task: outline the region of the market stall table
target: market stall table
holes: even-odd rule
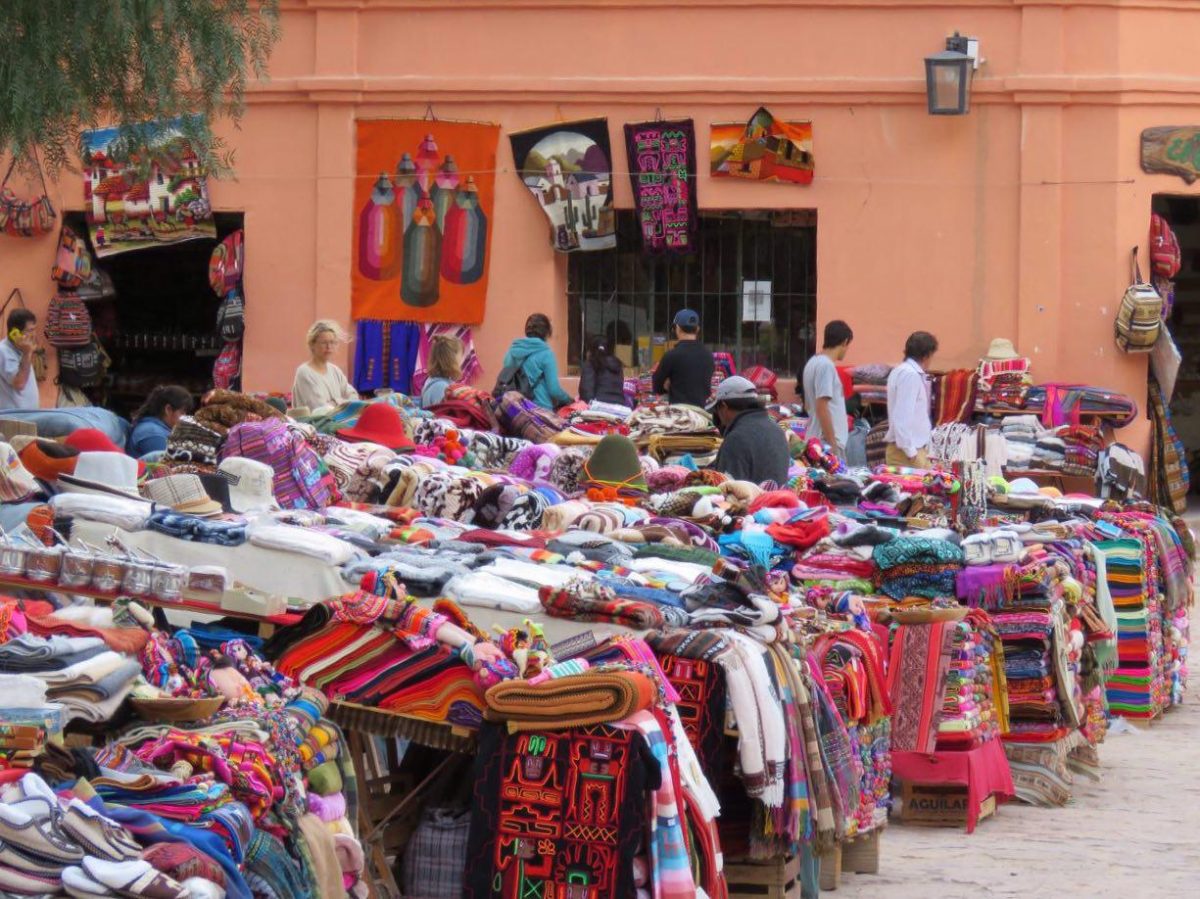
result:
[[[227,569],[232,579],[263,593],[285,596],[292,605],[299,601],[306,605],[341,596],[350,589],[341,576],[339,569],[315,558],[247,543],[231,547],[182,540],[152,531],[127,531],[109,524],[76,519],[71,534],[89,544],[103,546],[108,538],[115,535],[125,546],[142,551],[163,560],[189,567],[216,565]]]

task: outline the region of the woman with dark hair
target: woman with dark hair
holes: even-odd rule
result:
[[[137,459],[150,453],[165,450],[168,436],[181,417],[190,413],[194,405],[191,394],[183,387],[176,385],[161,385],[153,389],[134,416],[134,423],[126,443],[127,452]]]
[[[503,369],[520,369],[526,386],[526,397],[547,410],[571,404],[572,400],[558,381],[557,360],[547,342],[552,333],[549,317],[541,313],[534,313],[527,318],[524,331],[525,336],[513,341],[503,360]]]
[[[628,405],[624,393],[624,367],[622,361],[616,356],[603,338],[598,336],[590,339],[588,355],[581,368],[579,390],[581,400],[589,402],[593,400],[620,405]]]

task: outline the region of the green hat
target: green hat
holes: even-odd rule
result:
[[[635,444],[628,437],[617,434],[609,434],[602,438],[585,464],[581,486],[609,487],[646,493],[648,488]]]

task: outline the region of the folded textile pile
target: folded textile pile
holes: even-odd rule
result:
[[[1000,431],[1006,442],[1007,466],[1019,470],[1031,467],[1037,443],[1044,431],[1037,417],[1033,415],[1012,415],[1005,417]]]
[[[1025,398],[1025,408],[1041,415],[1044,422],[1049,425],[1078,421],[1081,416],[1104,419],[1117,428],[1127,426],[1137,417],[1138,409],[1137,403],[1130,397],[1121,393],[1097,387],[1078,385],[1047,384],[1030,387]]]
[[[709,465],[715,460],[721,444],[721,438],[714,428],[692,432],[658,433],[652,434],[645,440],[649,454],[661,464],[666,465],[674,464],[689,455],[697,466]]]
[[[159,510],[150,515],[146,523],[146,528],[178,539],[229,547],[239,546],[247,541],[247,527],[244,522],[224,521],[215,521],[166,510]]]
[[[979,380],[976,407],[979,411],[1001,411],[1021,409],[1025,407],[1027,393],[1033,381],[1030,375],[1031,361],[1024,356],[1005,359],[982,359],[978,368]]]
[[[24,634],[0,646],[0,672],[30,675],[45,684],[47,700],[63,704],[64,723],[77,718],[92,722],[102,722],[112,718],[131,690],[140,668],[137,662],[109,649],[100,637],[41,637],[31,634]]]
[[[1117,623],[1117,669],[1108,680],[1107,697],[1112,712],[1135,718],[1153,718],[1160,706],[1157,698],[1165,688],[1160,660],[1162,656],[1162,638],[1159,614],[1153,614],[1157,601],[1148,588],[1142,543],[1134,538],[1097,542],[1096,549],[1104,554],[1106,573],[1106,585],[1111,596]]]
[[[1061,470],[1066,460],[1066,443],[1060,438],[1049,432],[1039,436],[1036,442],[1031,460],[1034,467],[1046,469]]]
[[[994,702],[994,675],[993,658],[999,644],[987,626],[990,622],[985,613],[979,612],[954,625],[952,647],[941,718],[939,722],[936,749],[941,750],[966,750],[973,749],[994,738],[1006,727],[1006,721],[1002,721]]]
[[[1099,428],[1076,425],[1064,425],[1053,432],[1064,444],[1064,456],[1061,467],[1065,474],[1091,478],[1095,476],[1100,452],[1104,446],[1104,438]]]
[[[566,728],[620,721],[639,711],[649,708],[655,697],[654,683],[644,675],[630,671],[589,671],[582,674],[548,680],[535,685],[519,680],[507,681],[492,686],[485,695],[487,720],[505,722],[509,733]]]
[[[671,405],[661,403],[641,406],[632,412],[627,422],[631,439],[642,445],[655,435],[674,434],[715,433],[711,416],[702,409],[683,405]]]
[[[906,537],[900,537],[874,547],[872,557],[879,570],[880,590],[894,599],[902,599],[908,596],[919,596],[929,598],[954,596],[956,591],[956,577],[963,564],[963,552],[958,546],[947,540]]]
[[[539,589],[539,598],[545,611],[552,616],[580,621],[604,621],[640,630],[656,629],[667,625],[680,626],[687,623],[687,614],[683,610],[667,605],[618,597],[613,588],[599,584],[575,582],[560,588],[545,586]]]

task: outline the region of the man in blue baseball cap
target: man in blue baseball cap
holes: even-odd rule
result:
[[[699,339],[700,317],[695,310],[684,308],[677,313],[673,321],[677,344],[664,355],[654,373],[652,386],[656,394],[667,393],[671,404],[687,404],[703,408],[710,394],[714,364],[713,355]]]

